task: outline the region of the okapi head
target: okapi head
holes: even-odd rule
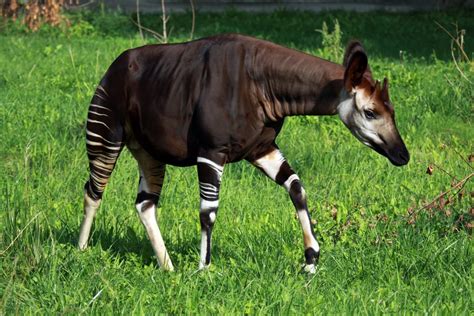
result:
[[[344,57],[343,66],[345,67],[344,78],[344,87],[347,94],[343,94],[340,106],[338,108],[341,119],[357,139],[380,154],[388,158],[393,165],[400,166],[407,164],[409,160],[409,153],[396,127],[394,109],[389,97],[388,86],[388,80],[385,78],[381,86],[379,80],[374,82],[368,63],[367,56],[361,44],[356,41],[352,41],[347,48]]]

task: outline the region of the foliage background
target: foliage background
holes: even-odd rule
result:
[[[72,25],[59,29],[46,26],[33,35],[17,21],[2,24],[0,38],[1,195],[0,200],[0,288],[2,313],[146,313],[152,312],[175,313],[380,313],[421,312],[473,313],[472,181],[467,181],[462,191],[451,190],[444,202],[420,208],[473,171],[468,157],[473,151],[473,84],[462,78],[452,61],[448,37],[433,21],[452,29],[452,22],[466,30],[465,51],[473,58],[474,15],[472,11],[397,14],[333,12],[321,13],[278,11],[268,14],[250,14],[231,10],[222,14],[198,13],[195,38],[222,32],[243,32],[330,59],[352,38],[359,38],[365,45],[375,78],[389,77],[399,127],[413,158],[407,167],[397,168],[356,141],[336,117],[300,117],[288,119],[277,142],[304,182],[323,252],[316,276],[299,274],[303,258],[301,232],[290,201],[285,192],[244,162],[225,167],[219,216],[214,233],[213,264],[210,271],[196,272],[199,253],[198,187],[195,168],[169,168],[158,214],[160,225],[177,271],[169,274],[158,270],[148,241],[133,206],[138,178],[136,164],[126,150],[122,155],[108,187],[94,227],[90,249],[80,253],[75,246],[82,213],[82,188],[87,176],[84,130],[87,107],[95,87],[110,63],[123,50],[155,41],[150,35],[142,41],[129,15],[104,11],[80,12],[67,16]],[[171,42],[189,39],[190,12],[170,16]],[[159,32],[162,23],[158,15],[144,15],[141,24]],[[474,83],[473,62],[459,64],[467,78]],[[320,44],[332,34],[342,40]],[[333,34],[336,19],[343,34]],[[425,171],[429,164],[435,169],[430,177]],[[325,21],[329,30],[319,33]]]

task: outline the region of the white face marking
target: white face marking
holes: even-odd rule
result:
[[[342,121],[347,125],[349,121],[350,116],[353,110],[354,106],[353,98],[349,96],[349,98],[342,101],[341,101],[337,107],[339,115]]]
[[[348,98],[343,100],[338,106],[338,112],[341,119],[344,123],[359,140],[367,146],[372,147],[370,141],[377,144],[384,144],[377,131],[383,127],[383,123],[376,119],[367,119],[364,113],[364,110],[371,110],[371,98],[366,95],[362,90],[354,89],[353,93],[356,93],[355,98],[351,96]]]
[[[253,162],[256,166],[262,168],[269,177],[273,180],[275,180],[281,166],[285,160],[285,159],[279,150],[275,149],[275,150],[260,158]]]

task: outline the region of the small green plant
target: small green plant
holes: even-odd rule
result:
[[[331,33],[325,20],[322,25],[322,29],[316,29],[316,31],[320,32],[322,36],[322,48],[318,50],[318,55],[319,55],[332,61],[339,62],[342,60],[343,55],[344,51],[344,47],[341,42],[343,32],[341,30],[339,23],[336,18],[334,21],[334,29]]]

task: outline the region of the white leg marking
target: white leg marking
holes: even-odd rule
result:
[[[202,157],[198,157],[197,160],[198,163],[205,163],[209,165],[219,173],[222,174],[223,170],[223,166],[221,166],[211,160]]]
[[[91,103],[90,106],[93,107],[94,107],[107,110],[110,111],[111,111],[109,108],[99,105]]]
[[[140,169],[140,173],[141,179],[139,183],[139,187],[138,192],[150,192],[150,189],[148,185],[146,180],[145,175],[141,168]],[[140,213],[140,210],[139,211]]]
[[[209,266],[206,265],[207,246],[207,234],[205,231],[201,231],[201,239],[200,256],[199,269],[203,269]]]
[[[101,147],[114,151],[118,151],[122,148],[119,146],[108,146],[100,142],[93,141],[89,140],[86,139],[86,142],[88,145]]]
[[[91,110],[90,109],[88,113],[93,114],[99,116],[104,116],[108,117],[108,115],[103,113],[99,113]]]
[[[273,180],[275,180],[281,166],[285,160],[285,159],[279,150],[275,149],[275,150],[260,158],[255,161],[254,164],[259,167],[263,169],[268,176]]]
[[[111,130],[110,129],[107,124],[103,123],[105,122],[89,119],[87,119],[87,122],[99,124],[104,125],[107,129]]]
[[[283,185],[286,189],[288,191],[290,190],[292,182],[296,180],[300,180],[300,179],[297,174],[292,174],[284,183]]]
[[[90,136],[94,137],[99,138],[111,144],[113,144],[120,145],[121,143],[120,141],[116,142],[111,142],[113,141],[108,140],[100,135],[92,132],[86,129],[86,133],[89,137]]]
[[[206,210],[212,208],[217,208],[219,203],[219,201],[217,200],[213,201],[209,201],[202,198],[201,197],[200,209],[202,210]]]
[[[214,223],[216,219],[216,213],[214,212],[210,212],[209,217],[211,223]]]
[[[143,211],[142,208],[143,204],[150,201],[145,201],[136,205],[139,216],[146,230],[151,243],[158,260],[160,267],[165,270],[172,271],[174,270],[170,257],[166,249],[165,244],[156,220],[156,215],[155,206],[153,205]]]
[[[305,249],[309,248],[310,247],[314,249],[317,253],[320,249],[319,245],[318,243],[314,237],[312,233],[310,220],[308,214],[306,210],[299,210],[298,212],[298,216],[303,232]]]
[[[106,96],[109,96],[105,89],[102,87],[104,86],[98,85],[97,89],[101,90]]]
[[[315,274],[316,272],[316,268],[315,264],[304,264],[303,269],[306,272],[310,274]]]
[[[88,239],[89,237],[92,224],[101,200],[96,201],[92,199],[85,192],[84,203],[84,215],[82,223],[80,229],[80,234],[78,244],[79,249],[84,250],[87,246]]]
[[[200,203],[200,212],[205,212],[211,209],[217,209],[219,203],[218,199],[219,191],[218,186],[211,183],[200,182],[200,194],[201,198]],[[210,242],[208,234],[206,230],[201,230],[201,239],[200,256],[199,269],[203,269],[209,266],[206,262],[206,258],[208,255],[208,250],[210,253],[210,246],[208,249],[208,242]],[[218,183],[220,184],[223,172],[224,166],[222,166],[209,159],[202,157],[197,157],[197,163],[205,164],[214,171]],[[216,214],[214,210],[208,214],[211,227],[212,230],[212,225],[216,219]]]

